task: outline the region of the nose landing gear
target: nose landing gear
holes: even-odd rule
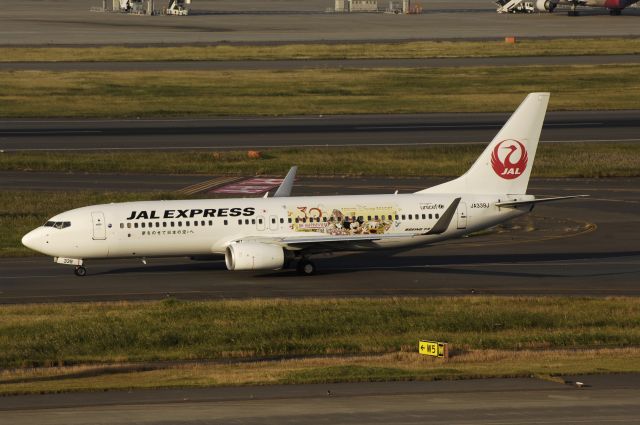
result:
[[[86,275],[87,271],[85,267],[80,265],[81,266],[76,266],[74,272],[76,276],[82,277]]]

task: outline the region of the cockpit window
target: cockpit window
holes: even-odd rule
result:
[[[63,229],[71,226],[71,224],[69,221],[59,222],[47,221],[44,225],[44,227],[53,227],[57,229]]]

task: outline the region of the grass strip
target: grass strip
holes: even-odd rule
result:
[[[182,364],[149,365],[139,364],[89,365],[5,370],[0,372],[0,395],[88,391],[253,385],[422,380],[420,381],[515,377],[534,377],[562,383],[558,376],[601,373],[628,373],[640,371],[640,349],[636,348],[618,349],[562,350],[473,350],[458,355],[447,360],[435,359],[408,352],[399,352],[377,355],[346,357],[330,357],[232,363],[190,362]]]
[[[247,151],[131,151],[87,152],[7,152],[0,154],[0,171],[52,171],[74,173],[145,173],[255,176],[253,175],[284,175],[292,165],[298,165],[300,176],[387,176],[391,177],[438,176],[458,176],[465,172],[485,148],[485,145],[448,144],[413,147],[330,147],[266,149],[262,151],[262,157],[258,159],[248,158]],[[640,176],[640,144],[636,143],[544,143],[539,146],[533,170],[533,177],[629,177]]]
[[[451,343],[458,355],[475,350],[516,350],[539,349],[624,348],[640,346],[640,299],[628,297],[603,298],[537,297],[443,297],[437,298],[332,299],[211,301],[183,301],[92,303],[0,306],[0,368],[108,363],[201,360],[206,359],[251,359],[266,357],[382,354],[417,351],[417,340],[427,338]]]
[[[506,44],[500,39],[492,41],[418,41],[393,43],[307,44],[295,44],[264,46],[238,45],[224,45],[163,47],[127,47],[115,46],[93,47],[0,47],[0,62],[120,61],[169,61],[240,60],[374,59],[467,57],[557,56],[640,54],[640,38],[626,38],[548,39],[520,39],[517,44]]]
[[[244,115],[303,115],[323,114],[512,111],[529,92],[553,90],[550,110],[565,110],[640,109],[640,65],[578,65],[570,66],[486,67],[396,69],[333,69],[233,71],[58,72],[48,71],[0,71],[0,118],[37,117],[176,117]],[[556,86],[548,83],[561,74],[564,82]],[[607,90],[594,90],[593,87],[607,87]]]

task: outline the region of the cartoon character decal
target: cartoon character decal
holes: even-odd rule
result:
[[[291,220],[291,229],[300,232],[315,232],[334,235],[382,234],[390,230],[397,217],[397,208],[394,206],[370,207],[326,208],[322,205],[313,207],[299,206],[294,210],[287,211]]]

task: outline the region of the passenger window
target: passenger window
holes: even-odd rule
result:
[[[224,225],[228,225],[228,220],[225,219],[224,221]]]
[[[288,223],[292,223],[292,218],[289,217],[288,219]]]
[[[252,219],[251,223],[255,225],[256,224],[256,220],[254,219]]]
[[[410,213],[408,216],[409,221],[410,220],[414,219],[413,218],[413,217]]]
[[[242,225],[242,219],[238,219],[238,224],[241,225]]]
[[[208,221],[209,226],[212,226],[213,225],[213,221],[211,220]]]
[[[127,223],[127,228],[131,228],[131,223]]]
[[[438,219],[439,218],[439,214],[435,214],[435,218]]]
[[[403,221],[404,220],[406,219],[406,216],[404,215],[401,216]]]
[[[175,227],[175,222],[171,222],[171,227]]]
[[[162,222],[162,227],[165,228],[167,227],[167,222]]]
[[[247,226],[250,222],[249,219],[245,219],[245,223]]]
[[[398,220],[399,219],[399,215],[396,214],[395,216],[395,220]]]
[[[201,221],[201,226],[205,226],[206,225],[206,221],[204,220]]]
[[[283,224],[284,222],[284,218],[280,218],[280,224]]]
[[[432,219],[433,218],[432,214],[430,214],[428,215],[429,219]]]
[[[177,222],[178,227],[182,227],[182,222],[180,221]]]
[[[185,224],[185,226],[190,226],[190,222],[188,221],[186,221]]]
[[[120,228],[123,229],[124,227],[124,223],[120,223]]]
[[[258,219],[258,223],[261,224],[263,224],[263,219]]]
[[[198,226],[198,221],[195,221],[193,222],[194,226]]]

